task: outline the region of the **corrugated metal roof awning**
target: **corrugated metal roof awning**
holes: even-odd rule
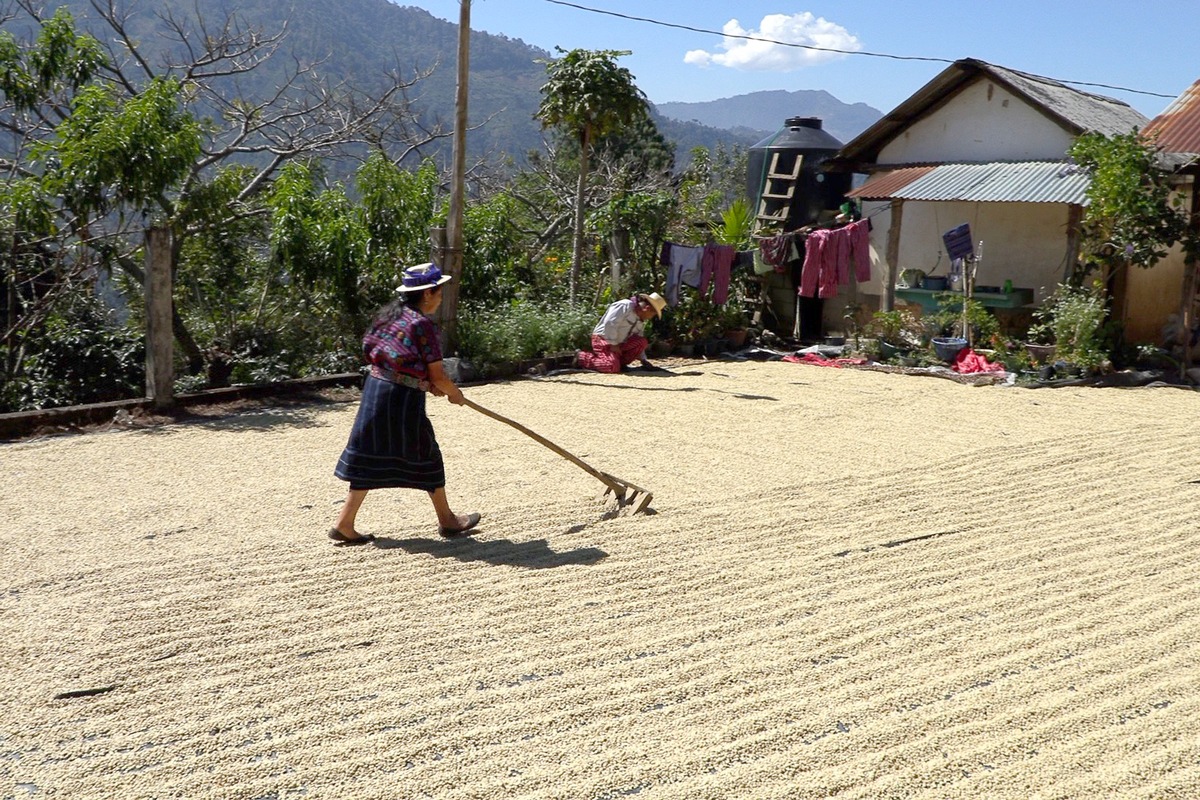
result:
[[[1159,150],[1170,153],[1200,154],[1200,80],[1197,80],[1175,100],[1170,105],[1166,110],[1152,120],[1142,131],[1143,138],[1153,143]]]
[[[908,167],[877,173],[869,178],[863,185],[847,193],[847,197],[857,197],[865,199],[888,199],[894,196],[894,193],[933,170],[935,166],[924,166],[920,167]]]
[[[993,162],[980,164],[946,164],[929,167],[906,167],[874,175],[862,186],[847,194],[865,199],[896,199],[927,201],[1012,202],[1087,204],[1086,192],[1091,178],[1077,165],[1064,162]]]

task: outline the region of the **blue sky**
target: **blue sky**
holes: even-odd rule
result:
[[[762,90],[824,89],[845,103],[863,102],[887,113],[946,67],[945,61],[914,61],[870,56],[866,53],[952,60],[969,57],[1061,80],[1104,84],[1166,95],[1162,97],[1091,86],[1077,87],[1123,100],[1151,118],[1200,76],[1200,14],[1189,0],[1088,0],[1079,4],[1056,0],[872,0],[790,3],[779,0],[656,0],[569,0],[575,5],[717,33],[696,32],[592,12],[546,0],[471,0],[471,28],[522,40],[545,50],[583,48],[634,51],[620,60],[652,102],[704,101]],[[399,0],[400,4],[422,7],[437,17],[458,23],[460,0]],[[839,55],[721,36],[722,32],[855,51],[857,55]]]

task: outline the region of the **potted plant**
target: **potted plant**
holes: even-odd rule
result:
[[[988,359],[1002,364],[1007,372],[1018,373],[1027,371],[1030,366],[1030,357],[1027,351],[1027,346],[1023,341],[1013,339],[1002,334],[996,334],[991,341],[991,353]]]
[[[866,326],[865,332],[876,340],[878,354],[884,360],[895,358],[910,351],[922,341],[922,328],[919,320],[913,312],[907,309],[896,309],[889,311],[876,311]]]
[[[675,348],[675,342],[673,338],[666,338],[660,337],[652,340],[649,345],[648,350],[649,357],[662,358],[671,355]]]
[[[1035,314],[1035,323],[1030,329],[1030,340],[1053,341],[1053,351],[1040,363],[1048,363],[1053,359],[1057,370],[1061,364],[1071,371],[1090,372],[1108,361],[1109,349],[1106,343],[1106,303],[1100,287],[1084,288],[1062,284]]]
[[[654,320],[651,324],[656,337],[673,342],[677,353],[684,355],[704,352],[709,341],[719,336],[724,329],[720,318],[721,307],[713,306],[708,300],[701,298],[695,292],[683,292],[679,304],[673,307],[660,319]]]
[[[739,292],[732,292],[726,303],[722,308],[719,314],[719,321],[722,337],[729,341],[731,348],[739,348],[744,345],[747,337],[747,318],[744,309],[744,302]]]
[[[958,293],[948,292],[936,296],[938,301],[938,310],[933,318],[933,322],[941,337],[968,339],[975,342],[990,342],[999,332],[999,324],[996,318],[982,303]]]
[[[1053,327],[1048,321],[1037,321],[1029,327],[1026,337],[1025,347],[1031,361],[1035,364],[1040,365],[1050,363],[1054,360],[1056,349],[1053,339]],[[1038,313],[1043,309],[1039,309],[1034,315]]]

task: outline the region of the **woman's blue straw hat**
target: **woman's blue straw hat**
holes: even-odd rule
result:
[[[399,293],[414,292],[437,287],[451,280],[451,276],[443,274],[439,266],[431,262],[414,266],[407,267],[402,274],[402,284],[395,290]]]

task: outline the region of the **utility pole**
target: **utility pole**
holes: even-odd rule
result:
[[[465,164],[466,134],[468,123],[468,88],[470,20],[470,0],[460,0],[455,121],[453,136],[450,200],[446,232],[447,240],[443,270],[454,278],[444,289],[443,309],[444,319],[443,326],[444,346],[448,354],[454,352],[457,346],[457,316],[463,265],[463,225],[465,194]]]

